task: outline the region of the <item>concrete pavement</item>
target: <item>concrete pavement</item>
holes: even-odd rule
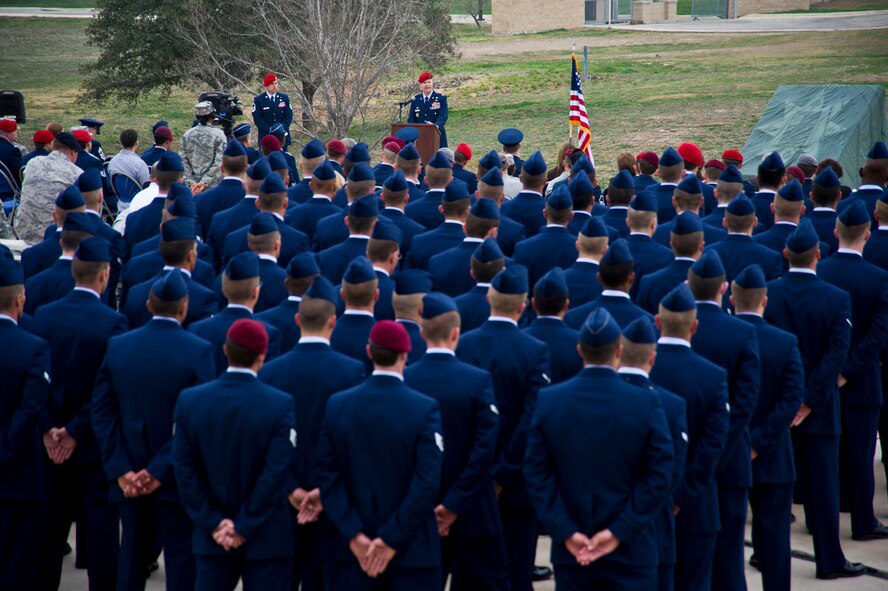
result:
[[[40,17],[63,18],[92,18],[95,9],[89,8],[78,9],[68,8],[17,7],[0,7],[0,17]]]
[[[792,32],[818,32],[844,30],[864,30],[888,28],[888,10],[858,12],[789,14],[753,14],[734,19],[722,19],[711,17],[706,17],[696,20],[688,16],[683,16],[671,21],[638,25],[625,24],[601,25],[589,25],[589,28],[608,28],[616,30],[657,32],[696,33],[769,33]]]

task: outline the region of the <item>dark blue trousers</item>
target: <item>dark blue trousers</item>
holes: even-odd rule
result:
[[[609,561],[605,558],[586,566],[557,564],[554,568],[556,587],[557,591],[587,591],[591,590],[600,591],[648,591],[656,587],[657,567],[652,565],[630,565]]]
[[[337,561],[333,583],[330,591],[431,591],[437,588],[440,580],[440,566],[417,568],[398,567],[390,564],[384,573],[373,579],[366,575],[361,569],[357,559],[353,558]]]
[[[676,591],[707,591],[711,589],[713,559],[717,533],[682,533],[676,532],[676,543],[675,586]]]
[[[512,591],[532,591],[533,587],[532,574],[535,561],[535,555],[537,532],[537,518],[533,508],[513,507],[500,502],[500,511],[507,558],[509,567],[509,576]]]
[[[712,588],[722,591],[746,591],[744,546],[748,488],[719,486],[718,491],[719,512],[721,525],[721,530],[717,533],[713,565]]]
[[[673,591],[674,587],[674,565],[670,564],[660,564],[657,568],[657,585],[656,587],[657,591]]]
[[[292,576],[292,557],[288,557],[263,560],[247,560],[238,555],[231,556],[219,555],[195,555],[197,573],[195,591],[233,591],[237,585],[238,580],[242,579],[244,591],[290,591]]]
[[[508,570],[505,546],[502,534],[491,536],[455,536],[451,535],[441,538],[442,560],[442,580],[440,588],[445,589],[448,575],[451,575],[450,591],[509,591]]]
[[[122,532],[119,562],[118,591],[144,591],[149,562],[153,560],[154,532],[159,529],[163,548],[167,591],[191,591],[195,586],[196,568],[191,549],[192,523],[182,506],[168,501],[163,501],[153,496],[125,500],[119,503]]]
[[[36,563],[39,550],[39,533],[43,530],[42,522],[45,512],[44,501],[0,499],[0,572],[0,579],[4,588],[13,589],[28,589],[33,586],[36,576]]]
[[[878,524],[873,507],[875,487],[873,465],[880,412],[881,408],[876,406],[860,406],[843,404],[841,412],[842,430],[840,441],[840,482],[847,486],[847,499],[851,514],[852,534],[859,535],[870,533]]]
[[[762,483],[753,485],[749,492],[750,505],[752,512],[752,533],[753,551],[759,563],[764,591],[786,591],[790,590],[791,572],[791,554],[790,535],[793,483]]]

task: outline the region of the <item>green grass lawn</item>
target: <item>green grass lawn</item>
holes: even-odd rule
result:
[[[571,41],[576,40],[579,55],[584,44],[590,45],[590,80],[583,83],[592,129],[596,160],[603,179],[615,173],[615,158],[623,151],[657,150],[686,141],[696,141],[708,159],[727,148],[741,148],[778,84],[888,84],[888,37],[865,31],[811,34],[731,35],[679,35],[593,30],[561,31],[502,39],[469,25],[458,29],[465,56],[436,74],[437,86],[449,96],[450,116],[447,128],[452,145],[466,141],[479,155],[496,146],[495,136],[502,127],[515,126],[525,131],[525,156],[539,148],[550,162],[568,135],[567,121]],[[114,151],[116,136],[125,128],[135,128],[146,137],[152,124],[161,118],[170,121],[177,138],[191,125],[193,104],[200,89],[176,90],[168,99],[152,95],[136,105],[109,103],[100,107],[78,104],[81,65],[95,58],[97,51],[84,43],[85,20],[0,19],[0,34],[7,41],[0,58],[0,88],[21,90],[25,94],[28,118],[21,137],[28,143],[34,130],[55,119],[67,127],[76,124],[78,117],[93,116],[108,122],[102,135],[107,150]],[[391,104],[415,89],[406,74],[391,82],[386,94],[373,103],[364,120],[356,120],[350,134],[369,143],[374,153],[398,111]],[[530,49],[496,53],[503,43],[515,43]],[[242,96],[248,111],[250,96]]]

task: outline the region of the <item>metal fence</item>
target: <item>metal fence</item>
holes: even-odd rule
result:
[[[691,14],[694,16],[713,16],[723,18],[727,18],[728,14],[728,0],[692,0],[691,5]]]

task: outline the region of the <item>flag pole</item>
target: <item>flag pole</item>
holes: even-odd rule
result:
[[[573,142],[573,126],[570,121],[570,115],[568,118],[568,132],[567,143],[572,144]],[[571,76],[573,71],[573,61],[575,60],[576,52],[576,42],[574,39],[572,50],[572,57],[571,55],[572,63],[571,67],[572,69]],[[569,106],[569,113],[570,111],[570,104]]]

